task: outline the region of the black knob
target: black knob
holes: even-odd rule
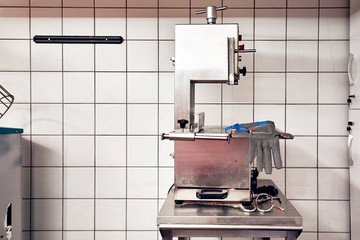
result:
[[[352,102],[352,98],[355,98],[355,95],[349,95],[348,100],[347,98],[347,103],[351,104],[350,103]]]
[[[180,125],[180,127],[184,129],[186,126],[187,123],[188,125],[188,120],[184,119],[181,119],[177,121]]]
[[[349,126],[345,129],[347,129],[347,131],[351,131],[353,129]]]
[[[353,126],[354,124],[354,122],[350,121],[348,122],[348,126]]]
[[[244,76],[246,76],[247,71],[246,67],[241,68],[243,69],[239,69],[239,73],[240,73]]]

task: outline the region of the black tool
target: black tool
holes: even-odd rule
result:
[[[122,43],[124,39],[120,36],[68,36],[48,35],[35,35],[32,40],[36,43],[40,43],[59,44],[63,43],[66,44],[120,44]]]

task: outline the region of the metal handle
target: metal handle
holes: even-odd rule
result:
[[[348,77],[350,86],[354,85],[354,79],[352,78],[351,69],[352,71],[352,66],[354,58],[354,56],[351,52],[349,55],[347,70],[348,72]]]
[[[163,133],[161,136],[162,141],[163,140],[167,139],[171,140],[184,141],[206,140],[220,140],[229,141],[231,137],[231,135],[227,133],[200,133],[182,132],[171,132],[168,134]]]
[[[196,192],[196,197],[199,199],[226,199],[228,196],[228,192],[227,190],[215,189],[201,189]]]
[[[218,7],[212,6],[208,6],[207,9],[201,10],[199,10],[194,13],[199,14],[207,13],[209,7],[212,8],[214,8],[215,11],[226,10],[227,8],[227,6]]]
[[[235,54],[235,39],[233,38],[228,38],[228,75],[228,84],[231,85],[237,85],[238,83],[238,76],[236,75],[238,70],[237,63],[236,65],[236,60],[237,56]]]
[[[194,13],[199,14],[207,13],[207,23],[210,24],[216,24],[216,22],[217,16],[216,11],[224,10],[227,9],[227,6],[217,7],[213,6],[209,6],[205,9],[207,10],[199,10]]]
[[[256,52],[256,49],[245,49],[241,50],[239,49],[235,49],[235,53],[251,53]]]

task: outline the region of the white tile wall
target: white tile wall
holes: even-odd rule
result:
[[[97,199],[96,202],[96,213],[97,217],[95,222],[96,230],[110,230],[114,231],[118,230],[125,230],[126,222],[125,216],[126,208],[126,204],[124,199]]]
[[[0,22],[0,27],[2,30],[0,34],[1,39],[2,38],[27,38],[29,33],[29,13],[28,9],[24,8],[0,8],[1,13]],[[12,24],[8,24],[7,18],[8,19],[10,18],[12,22]]]
[[[315,137],[297,137],[292,140],[286,141],[286,166],[289,167],[313,167],[313,168],[317,166],[317,154],[318,156],[317,147],[317,138]]]
[[[63,153],[63,164],[66,166],[94,166],[94,137],[90,136],[65,136],[63,140],[63,144],[64,148]]]
[[[291,168],[287,169],[286,180],[286,194],[288,198],[293,199],[317,199],[317,185],[314,183],[317,183],[317,172],[316,168]]]
[[[63,229],[66,230],[94,230],[94,199],[65,199],[63,202]]]
[[[286,99],[287,103],[292,104],[317,104],[318,92],[317,73],[287,73],[286,78],[287,76],[286,89]]]
[[[64,239],[71,240],[80,239],[78,240],[93,239],[93,233],[90,231],[65,231],[64,234]]]
[[[255,40],[281,40],[285,39],[286,23],[286,9],[256,9],[255,12]],[[259,3],[259,7],[263,5],[265,6],[270,1],[261,1],[264,3]],[[276,4],[272,0],[269,7]],[[278,26],[275,28],[272,26]],[[285,0],[278,0],[281,1]]]
[[[31,24],[30,31],[31,29],[31,34],[37,35],[48,34],[61,34],[61,12],[62,14],[61,8],[47,8],[43,7],[45,8],[32,8],[30,13],[31,15]],[[43,24],[44,20],[45,21],[49,24]]]
[[[63,217],[62,204],[62,199],[33,199],[31,202],[31,230],[40,230],[44,231],[49,230],[62,230],[62,221]]]
[[[31,76],[32,80],[31,88],[32,102],[35,103],[62,103],[62,74],[59,72],[32,72]],[[14,79],[14,77],[11,78]],[[14,94],[16,97],[15,93]]]
[[[94,170],[92,167],[84,168],[77,168],[69,167],[64,169],[64,197],[67,198],[92,198],[94,195],[94,187],[91,185],[87,183],[91,182],[94,182]]]
[[[160,9],[159,12],[159,38],[162,39],[175,39],[175,25],[178,24],[189,24],[189,11],[186,9]],[[169,2],[171,1],[167,1],[165,2]]]
[[[28,103],[30,100],[30,73],[26,72],[0,72],[0,74],[1,84],[6,85],[6,89],[11,93],[14,95],[19,96],[13,101],[16,103]],[[23,86],[22,88],[18,88],[19,85]]]
[[[94,47],[89,45],[81,44],[73,45],[69,44],[71,45],[65,45],[63,48],[63,69],[66,71],[93,71],[94,69]],[[88,33],[88,35],[93,35],[90,33]],[[83,35],[85,34],[84,32]]]
[[[62,124],[61,120],[62,114],[62,108],[61,104],[33,104],[32,107],[32,132],[35,134],[60,134],[62,130]]]
[[[109,167],[116,166],[126,166],[126,150],[127,144],[125,136],[96,136],[96,152],[95,156],[96,160],[96,166],[105,166]]]
[[[349,9],[338,9],[334,8],[336,9],[322,9],[320,10],[320,14],[319,35],[320,39],[347,39],[349,35],[349,27],[347,27],[349,24],[348,19],[349,13]]]
[[[35,198],[61,198],[62,182],[62,172],[61,168],[36,168],[36,167],[32,169],[32,181],[34,185],[32,189],[32,196]]]
[[[26,40],[2,40],[4,39],[0,40],[0,48],[3,49],[2,53],[0,56],[0,70],[3,71],[29,71],[30,69],[30,49],[29,42]]]
[[[95,87],[96,89],[95,98],[97,103],[125,103],[127,95],[126,94],[126,86],[127,82],[125,73],[111,72],[102,72],[100,73],[96,73],[95,79],[96,83]]]
[[[316,232],[317,230],[317,224],[318,220],[317,213],[317,203],[316,201],[306,200],[293,200],[292,203],[302,216],[304,220],[304,226],[303,224],[304,230],[305,231]]]
[[[260,42],[255,42],[255,47],[257,51],[255,59],[255,71],[264,72],[284,72],[285,70],[285,42],[283,41],[258,41]]]
[[[103,0],[101,1],[96,1],[96,5],[104,7],[115,7],[113,8],[95,8],[95,31],[96,35],[118,35],[126,37],[126,10],[123,8],[115,8],[118,7],[124,7],[125,4],[120,1]],[[118,26],[117,28],[111,27],[114,25]]]
[[[100,230],[95,232],[95,239],[112,239],[125,240],[126,238],[126,236],[125,231],[100,231]]]
[[[324,232],[349,232],[349,219],[348,215],[349,209],[349,202],[347,201],[319,201],[319,214],[318,216],[320,220],[319,223],[319,231]],[[332,208],[330,212],[329,209],[332,206],[336,206],[336,208]]]
[[[96,171],[96,197],[99,198],[125,198],[126,196],[126,169],[124,168],[115,168],[111,167],[113,168],[98,168]]]
[[[318,163],[319,167],[332,167],[341,168],[348,167],[347,150],[347,137],[343,136],[345,137],[319,137],[318,140]]]
[[[318,46],[316,41],[291,41],[287,43],[287,70],[290,72],[313,72],[317,70],[317,50]]]
[[[61,71],[62,69],[62,50],[61,46],[57,45],[38,45],[34,43],[31,43],[31,47],[32,51],[31,55],[32,69],[34,71]],[[48,57],[43,57],[45,56],[50,56]]]
[[[310,9],[302,9],[297,8],[295,9],[288,9],[287,14],[287,39],[292,40],[301,40],[299,39],[308,40],[316,40],[318,36],[318,11],[316,8]],[[297,0],[288,0],[288,7],[304,7],[308,4],[309,6],[314,3],[316,4],[316,0],[301,1]]]
[[[127,86],[127,102],[130,103],[155,103],[157,102],[158,94],[158,77],[156,73],[129,73],[128,76],[127,81],[128,79]]]
[[[126,50],[119,45],[115,46],[115,47],[111,45],[97,45],[95,48],[96,55],[95,58],[95,67],[97,71],[125,71],[126,61]],[[114,35],[114,33],[108,33],[104,35]],[[117,34],[120,35],[124,35],[122,34]]]
[[[349,174],[349,170],[347,169],[319,169],[319,198],[321,199],[344,200],[349,200],[349,188],[348,184]],[[330,186],[329,182],[333,183]]]
[[[97,134],[125,134],[126,130],[126,106],[123,104],[97,104],[96,109],[96,117],[95,119],[96,123],[95,125]]]
[[[256,79],[254,86],[255,91],[254,93],[255,99],[255,103],[280,103],[284,104],[285,102],[285,74],[283,73],[260,73],[255,75]]]
[[[62,164],[62,140],[61,136],[33,136],[32,139],[32,166],[61,166]]]
[[[59,0],[2,0],[0,6],[0,83],[15,95],[15,104],[1,121],[2,126],[24,128],[23,147],[24,203],[27,207],[24,226],[25,239],[46,240],[117,239],[121,240],[160,239],[156,226],[156,217],[173,179],[173,142],[160,140],[159,134],[173,129],[174,83],[174,67],[168,59],[174,55],[174,24],[205,23],[204,16],[195,16],[194,11],[209,5],[227,5],[230,9],[219,14],[218,23],[238,23],[246,48],[256,48],[258,52],[244,55],[240,65],[248,67],[247,77],[242,77],[238,86],[216,85],[203,85],[196,88],[196,111],[206,111],[206,124],[229,124],[270,119],[275,121],[277,127],[295,135],[295,139],[280,143],[285,168],[273,171],[272,175],[260,174],[261,178],[271,178],[293,203],[304,217],[304,231],[300,240],[349,239],[348,166],[346,156],[346,131],[348,83],[346,73],[348,49],[348,0],[246,0],[242,1],[222,0],[148,0],[87,0],[83,1]],[[31,39],[35,34],[110,35],[124,36],[125,42],[120,45],[79,45],[35,44]]]

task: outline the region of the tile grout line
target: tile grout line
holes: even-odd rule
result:
[[[125,232],[125,240],[129,239],[128,238],[128,185],[128,79],[129,81],[128,74],[128,43],[127,39],[128,35],[128,0],[125,0],[125,37],[124,35],[125,43],[125,49],[126,47],[125,54],[126,59],[125,64],[125,73],[126,71],[125,80],[126,84],[125,85],[126,89],[125,94],[126,95],[125,100],[126,104],[125,111],[126,116],[125,125],[125,140],[126,138],[125,145],[125,160],[126,158],[125,165],[126,165],[125,172],[125,180],[126,184],[125,189],[125,224],[124,228]]]
[[[224,125],[224,108],[223,101],[224,103],[223,94],[224,85],[226,84],[220,84],[220,115],[221,116],[220,119],[220,123],[221,129]],[[224,22],[224,10],[222,10],[221,12],[220,10],[221,16],[221,24],[225,23]],[[224,6],[224,2],[225,1],[221,0],[221,6]],[[238,60],[237,58],[235,64],[238,64]],[[225,10],[226,12],[226,9]]]
[[[256,72],[256,54],[252,53],[253,59],[253,75],[252,80],[253,84],[252,89],[252,117],[253,123],[255,120],[255,100],[256,94],[255,90],[256,82],[255,84]],[[256,5],[255,0],[254,0],[253,9],[253,19],[252,23],[253,23],[252,35],[253,41],[253,46],[255,50],[256,48],[256,9]],[[253,163],[253,168],[255,165],[253,161]]]
[[[96,194],[97,189],[96,186],[97,176],[96,159],[97,161],[96,154],[96,142],[97,138],[96,134],[97,130],[96,125],[97,121],[96,120],[97,113],[96,94],[96,84],[97,80],[96,75],[96,44],[94,44],[93,47],[94,54],[93,57],[94,57],[93,61],[94,67],[93,65],[94,70],[93,77],[93,92],[94,96],[93,97],[94,106],[93,108],[94,112],[93,121],[94,119],[93,128],[94,126],[93,131],[94,136],[93,143],[94,147],[93,154],[93,162],[94,160],[93,167],[93,178],[94,176],[93,185],[94,183],[93,190],[94,201],[93,204],[93,215],[94,213],[93,223],[94,227],[93,228],[93,234],[94,240],[96,239],[96,216],[97,218],[96,211],[97,207]],[[95,37],[96,33],[96,6],[96,0],[93,0],[94,9],[93,12],[93,34]]]
[[[32,219],[33,212],[32,208],[33,204],[32,202],[33,196],[32,191],[33,193],[33,153],[32,155],[33,150],[33,146],[32,137],[33,137],[32,130],[33,126],[32,125],[32,97],[33,99],[32,92],[32,73],[31,75],[32,63],[31,56],[32,50],[31,41],[30,39],[29,44],[29,64],[30,72],[29,76],[30,84],[30,91],[29,95],[30,99],[30,128],[29,132],[30,144],[29,156],[30,160],[29,180],[30,184],[29,189],[29,199],[30,197],[29,206],[29,227],[30,233],[29,239],[32,240],[32,224],[33,226]],[[31,16],[32,18],[31,11],[31,0],[29,0],[29,7],[28,11],[29,15],[29,37],[31,40],[31,33],[32,33],[31,28],[32,24],[31,23]]]
[[[64,232],[65,221],[64,217],[65,213],[65,199],[64,201],[65,193],[65,109],[64,98],[65,94],[64,81],[65,74],[64,73],[64,46],[65,45],[61,44],[61,93],[62,115],[62,127],[61,132],[62,130],[61,138],[62,150],[62,192],[61,209],[62,214],[61,219],[61,239],[64,240],[65,237]],[[64,32],[64,16],[63,1],[61,1],[61,33],[63,36]]]
[[[62,198],[63,198],[61,202],[62,206],[61,211],[62,211],[61,222],[61,239],[64,240],[65,236],[64,235],[64,229],[65,221],[64,217],[65,213],[65,199],[64,201],[65,193],[65,141],[65,109],[64,98],[65,94],[64,81],[65,74],[64,73],[64,46],[65,45],[61,44],[61,74],[62,72],[61,79],[61,83],[62,91],[61,89],[62,94],[61,98],[62,104]],[[64,32],[64,16],[63,1],[61,1],[61,33],[63,36]]]
[[[322,0],[316,0],[318,1],[317,18],[317,31],[318,29],[317,36],[318,39],[317,44],[317,83],[317,96],[316,94],[317,100],[317,107],[316,114],[317,112],[316,121],[317,126],[316,131],[316,154],[317,158],[316,165],[316,175],[317,173],[316,180],[316,194],[317,202],[316,200],[317,206],[317,211],[316,213],[317,221],[316,232],[317,232],[316,236],[318,240],[320,237],[319,230],[321,229],[319,228],[320,222],[320,213],[319,206],[320,208],[319,195],[319,75],[320,65],[319,67],[320,61],[320,40],[319,42],[320,36],[320,12],[321,14],[320,5],[320,1]]]
[[[285,62],[284,87],[284,98],[285,96],[284,103],[284,130],[286,133],[287,129],[287,73],[288,67],[287,63],[288,57],[288,0],[286,0],[285,20],[285,57],[284,64]],[[284,159],[283,163],[284,167],[284,194],[286,197],[287,187],[287,153],[287,143],[285,139],[284,144]]]
[[[157,0],[157,56],[158,54],[157,61],[157,111],[157,133],[160,134],[160,106],[159,102],[160,92],[159,82],[160,62],[160,40],[159,42],[160,35],[159,30],[160,32],[159,22],[160,14],[159,5],[159,1],[161,0]],[[157,205],[156,203],[157,209],[157,214],[160,210],[159,196],[160,192],[160,178],[159,157],[159,150],[160,144],[158,136],[156,139],[157,162]],[[157,234],[156,239],[159,240],[159,234]]]
[[[255,53],[251,53],[253,57],[252,61],[253,65],[252,84],[252,121],[255,122],[255,94],[256,96],[255,88],[256,84],[255,81],[256,75],[255,71],[256,67],[256,55]],[[252,31],[252,40],[253,48],[256,49],[256,16],[256,5],[255,0],[254,0],[253,5],[253,17],[252,22],[253,26]],[[252,168],[254,169],[256,165],[254,159],[252,163]]]

